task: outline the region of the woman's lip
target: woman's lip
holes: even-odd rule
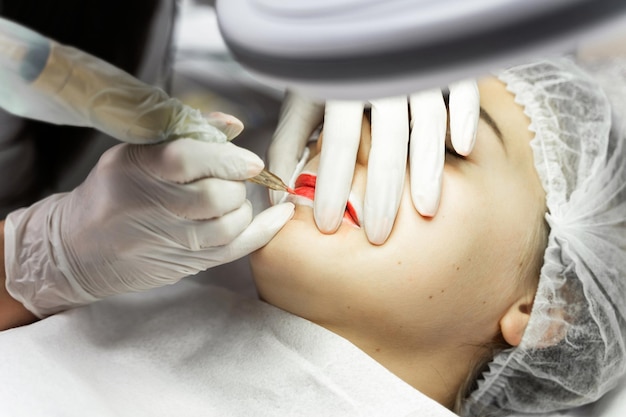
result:
[[[309,187],[315,188],[317,178],[315,175],[307,173],[302,173],[296,179],[294,188],[298,188]]]
[[[294,194],[300,196],[313,200],[315,192],[316,176],[309,174],[302,173],[304,174],[299,175],[295,183],[294,190]]]
[[[359,218],[357,212],[354,207],[351,203],[352,202],[348,201],[346,207],[346,212],[344,216],[344,219],[347,215],[348,216],[350,221],[355,225],[360,227],[360,223]]]
[[[301,173],[296,180],[294,188],[294,194],[297,196],[303,197],[312,201],[314,200],[316,183],[317,177],[314,175],[306,173]],[[360,228],[360,223],[358,214],[351,202],[349,200],[346,205],[344,216],[344,220]],[[298,201],[295,199],[294,203]]]

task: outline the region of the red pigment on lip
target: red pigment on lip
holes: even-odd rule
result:
[[[354,208],[350,202],[348,200],[346,207],[346,212],[343,218],[350,217],[347,219],[356,225],[359,226],[358,218],[354,209]]]
[[[294,191],[294,194],[302,196],[313,200],[315,191],[316,180],[316,176],[308,174],[300,174],[296,180]]]
[[[315,189],[317,177],[313,175],[309,174],[302,174],[296,179],[295,188],[293,194],[299,195],[312,200],[314,199]],[[348,222],[355,225],[360,226],[356,212],[354,208],[350,202],[347,202],[344,217]]]
[[[315,188],[316,184],[317,177],[315,175],[307,174],[300,174],[296,180],[295,185],[296,188],[305,187],[310,187]]]

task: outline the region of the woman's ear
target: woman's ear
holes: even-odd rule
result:
[[[500,320],[499,324],[502,336],[509,345],[513,346],[517,346],[521,343],[522,337],[527,326],[530,318],[534,296],[534,295],[525,295],[521,297],[514,303],[508,309]]]

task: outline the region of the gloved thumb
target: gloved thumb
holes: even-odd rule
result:
[[[227,263],[247,255],[266,245],[286,223],[293,216],[295,207],[293,204],[288,202],[273,206],[258,214],[244,231],[229,244],[219,249],[216,257],[220,259],[220,263]]]

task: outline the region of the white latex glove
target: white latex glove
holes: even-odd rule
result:
[[[363,219],[366,233],[371,243],[383,244],[390,234],[398,210],[405,173],[409,127],[409,115],[406,96],[369,101],[372,108],[372,147],[370,153]],[[314,205],[314,216],[319,229],[325,233],[333,233],[340,225],[350,190],[359,143],[364,103],[351,101],[328,101],[325,106],[324,127],[324,141],[321,152]],[[444,162],[447,114],[441,90],[412,94],[409,99],[411,110],[410,163],[412,199],[418,212],[425,216],[435,216],[439,203]],[[270,169],[287,181],[292,177],[292,173],[311,133],[322,121],[322,105],[290,93],[286,98],[269,154]],[[458,154],[467,155],[473,149],[479,114],[479,93],[475,81],[468,80],[450,84],[450,127],[453,147]],[[280,193],[274,193],[271,201],[279,201]]]
[[[293,214],[293,205],[289,203],[272,207],[254,218],[251,205],[246,199],[246,190],[243,180],[259,173],[264,165],[256,155],[231,143],[212,143],[189,139],[178,140],[155,145],[118,145],[105,152],[84,183],[69,193],[54,195],[30,207],[13,212],[7,217],[5,226],[6,286],[11,295],[39,317],[115,294],[142,290],[174,283],[186,276],[239,258],[265,245]]]
[[[410,154],[410,179],[412,199],[416,208],[420,214],[426,217],[431,217],[435,215],[438,209],[440,198],[445,157],[445,146],[447,126],[447,113],[441,90],[431,90],[411,95],[409,99],[411,119]],[[449,122],[451,142],[455,152],[466,157],[472,151],[475,143],[477,126],[480,114],[480,97],[476,82],[472,80],[465,80],[449,85]]]
[[[322,122],[324,115],[324,105],[298,94],[288,93],[285,98],[282,105],[278,124],[268,150],[268,158],[269,170],[281,178],[286,184],[293,186],[294,176],[299,174],[297,170],[298,165],[303,156],[307,143],[312,133]],[[286,193],[279,191],[270,190],[270,201],[275,204],[282,200]]]

